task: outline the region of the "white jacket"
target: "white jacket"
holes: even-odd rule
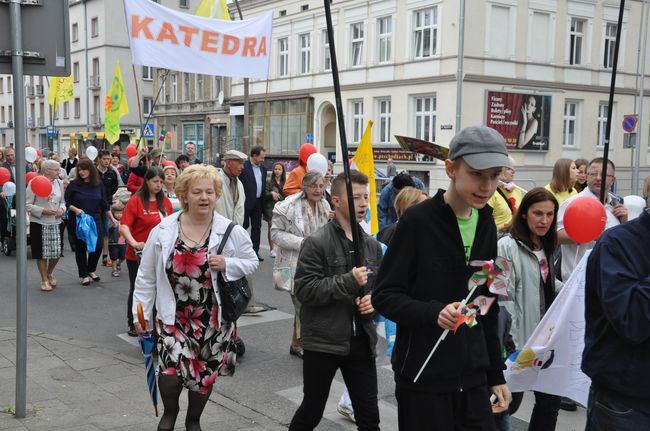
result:
[[[50,209],[57,210],[61,209],[65,212],[66,208],[64,198],[64,183],[59,179],[55,179],[52,183],[52,191],[50,195],[46,197],[42,197],[35,195],[30,186],[26,189],[26,209],[30,216],[29,221],[44,225],[57,225],[62,222],[62,218],[57,218],[52,215],[43,215],[43,209]]]
[[[152,230],[146,242],[136,279],[133,300],[134,325],[137,321],[137,304],[142,304],[145,319],[152,325],[152,313],[154,302],[157,310],[157,318],[165,324],[173,325],[175,321],[176,304],[174,293],[168,279],[165,267],[172,253],[178,237],[179,227],[178,222],[181,212],[177,212],[163,219],[160,224]],[[251,274],[256,270],[259,262],[253,249],[249,234],[239,225],[234,227],[222,252],[226,262],[226,270],[223,275],[226,281],[236,280]],[[211,254],[215,254],[230,221],[224,217],[215,212],[207,250]],[[221,317],[221,302],[217,280],[217,271],[211,271],[213,288],[215,292],[219,306],[219,314]]]
[[[224,217],[234,221],[236,223],[241,226],[244,224],[244,217],[245,193],[243,185],[241,181],[237,178],[238,186],[238,201],[234,203],[230,191],[230,178],[220,169],[218,171],[222,180],[222,187],[221,194],[216,203],[216,211]]]

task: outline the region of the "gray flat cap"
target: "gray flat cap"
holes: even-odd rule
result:
[[[225,152],[223,156],[222,155],[222,160],[226,161],[227,160],[247,160],[248,157],[243,153],[239,151],[235,150],[230,150],[226,152]]]
[[[480,170],[498,167],[513,167],[509,159],[505,141],[502,135],[494,129],[484,126],[471,126],[462,130],[452,138],[449,147],[449,159],[454,160],[462,157],[464,161],[474,169]]]

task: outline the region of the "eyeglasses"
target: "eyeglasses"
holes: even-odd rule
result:
[[[321,185],[318,184],[314,184],[307,187],[310,189],[315,190],[321,190],[325,189],[325,186],[321,184]]]
[[[594,172],[590,172],[586,174],[589,177],[600,177],[601,175],[600,173]],[[612,174],[608,174],[605,176],[609,179],[615,178],[614,177],[614,175]]]

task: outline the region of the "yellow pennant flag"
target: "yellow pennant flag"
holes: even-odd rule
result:
[[[228,7],[227,8],[226,0],[202,0],[197,9],[195,16],[198,16],[211,18],[225,20],[231,20]]]
[[[58,105],[72,99],[74,96],[74,88],[72,75],[65,77],[52,77],[49,87],[48,96],[48,102],[55,111]]]
[[[119,140],[120,130],[120,118],[128,113],[129,110],[124,85],[120,68],[118,63],[115,68],[115,73],[111,87],[106,97],[105,106],[105,139],[112,144]]]
[[[367,126],[353,158],[353,162],[356,166],[358,170],[368,176],[370,189],[369,194],[370,224],[370,234],[373,235],[379,231],[377,208],[376,186],[375,177],[374,158],[371,140],[371,132],[373,121],[369,119]]]

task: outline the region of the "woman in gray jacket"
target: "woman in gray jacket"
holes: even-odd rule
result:
[[[521,349],[532,334],[544,314],[550,307],[560,282],[556,280],[552,263],[552,257],[557,245],[556,223],[558,208],[557,200],[551,192],[543,188],[534,188],[525,195],[514,217],[510,233],[498,240],[498,255],[508,260],[511,265],[510,283],[514,288],[507,300],[500,302],[512,319],[510,334],[517,349]],[[535,391],[535,404],[530,421],[529,430],[555,430],[561,397]],[[500,430],[509,430],[509,417],[498,419]]]

